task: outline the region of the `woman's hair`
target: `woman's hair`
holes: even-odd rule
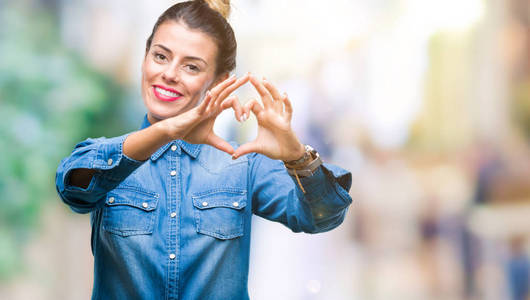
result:
[[[147,40],[146,45],[146,53],[149,51],[153,37],[159,26],[165,22],[170,21],[178,22],[182,21],[191,29],[197,29],[207,34],[214,39],[218,47],[216,62],[216,76],[229,72],[235,69],[236,63],[235,59],[237,46],[234,33],[226,18],[230,15],[230,0],[195,0],[178,3],[167,9],[158,19],[154,26],[151,34]]]

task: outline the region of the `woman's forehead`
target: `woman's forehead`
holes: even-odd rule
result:
[[[208,62],[214,62],[217,52],[217,46],[214,40],[207,34],[199,30],[189,28],[182,22],[167,21],[160,25],[154,35],[152,44],[154,45],[159,44],[170,50],[174,56],[191,56],[200,57]]]

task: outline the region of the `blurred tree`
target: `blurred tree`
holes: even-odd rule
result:
[[[125,94],[123,88],[113,79],[96,71],[84,62],[83,58],[62,45],[59,35],[59,28],[54,6],[39,5],[34,1],[0,1],[0,205],[0,281],[11,276],[22,264],[20,251],[37,224],[40,212],[47,199],[56,199],[54,187],[55,170],[61,158],[67,156],[75,143],[91,136],[124,134],[126,123],[123,112]]]
[[[512,110],[512,114],[516,123],[517,127],[521,130],[527,140],[530,141],[530,76],[527,81],[523,81],[514,88],[514,92]]]

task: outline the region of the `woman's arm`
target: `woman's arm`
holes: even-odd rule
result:
[[[88,139],[78,144],[70,156],[62,160],[57,170],[56,177],[56,189],[62,200],[75,211],[81,213],[87,213],[97,208],[108,192],[117,186],[162,146],[175,139],[181,139],[191,143],[200,143],[209,144],[228,153],[233,154],[233,147],[213,132],[213,127],[216,117],[225,109],[232,107],[236,114],[236,118],[240,120],[242,115],[242,109],[235,97],[227,98],[229,94],[247,81],[249,77],[245,76],[237,80],[233,77],[224,81],[209,91],[201,104],[194,108],[180,115],[158,122],[147,128],[133,133],[113,138]]]
[[[241,121],[242,109],[236,97],[228,97],[232,92],[248,81],[248,74],[236,80],[236,76],[232,76],[222,82],[209,91],[200,105],[188,111],[177,116],[160,121],[145,129],[134,133],[127,137],[124,143],[124,154],[136,160],[146,160],[162,146],[173,140],[180,139],[195,144],[209,144],[227,153],[232,154],[234,150],[230,144],[219,137],[213,131],[213,126],[216,118],[222,111],[230,107],[234,109],[237,119]]]
[[[283,163],[277,160],[273,160],[263,155],[251,154],[249,161],[250,165],[249,180],[249,194],[252,198],[252,209],[253,213],[266,219],[284,224],[294,232],[318,233],[328,231],[336,227],[342,223],[352,199],[348,192],[351,186],[352,180],[351,173],[334,165],[323,163],[312,176],[299,178],[300,182],[288,174]]]
[[[161,147],[173,140],[181,139],[191,143],[198,143],[209,144],[221,150],[232,154],[234,150],[231,145],[213,133],[213,127],[216,117],[225,109],[232,107],[236,113],[236,118],[240,120],[242,115],[242,109],[239,103],[235,97],[226,98],[236,89],[248,81],[248,76],[246,75],[236,80],[235,76],[228,78],[209,91],[201,104],[187,112],[171,118],[160,121],[142,130],[134,132],[127,136],[123,144],[123,154],[129,158],[138,161],[145,161],[155,152]],[[68,182],[70,185],[86,189],[90,184],[97,171],[93,169],[79,168],[71,171],[69,175]]]
[[[327,164],[318,167],[312,176],[296,178],[289,175],[283,163],[278,160],[289,161],[298,160],[304,155],[305,150],[291,127],[292,109],[291,103],[285,94],[281,95],[273,85],[265,80],[259,81],[251,76],[250,80],[260,95],[263,106],[254,99],[246,104],[244,110],[246,114],[251,110],[256,116],[258,123],[258,135],[254,141],[244,144],[234,151],[234,158],[252,152],[263,154],[251,154],[250,161],[250,191],[254,213],[270,220],[281,222],[296,232],[301,231],[313,233],[327,231],[339,225],[343,220],[348,207],[352,200],[348,193],[351,186],[351,173],[338,167]]]

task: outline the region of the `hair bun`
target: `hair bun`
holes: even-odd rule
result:
[[[228,19],[231,10],[230,1],[231,0],[204,0],[209,6],[212,9],[218,12],[226,19]]]

